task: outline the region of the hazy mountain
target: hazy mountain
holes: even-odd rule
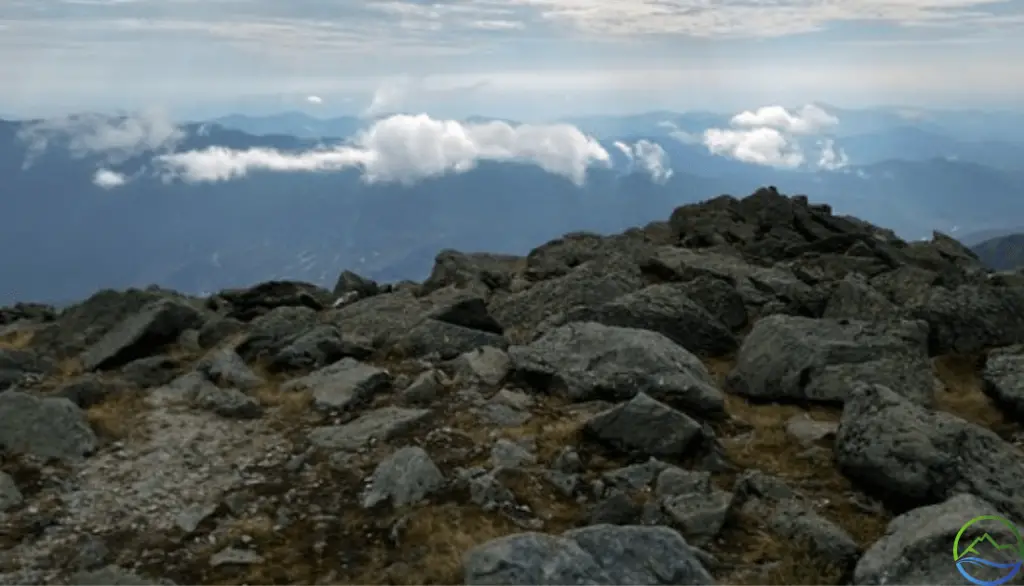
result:
[[[287,112],[279,114],[264,116],[229,115],[209,120],[209,122],[228,128],[242,131],[254,135],[288,135],[304,138],[336,137],[341,138],[350,136],[366,125],[367,121],[351,116],[346,116],[324,119],[315,117],[299,112]]]
[[[591,168],[583,187],[532,165],[486,162],[465,173],[443,175],[411,184],[367,183],[357,171],[309,173],[254,172],[229,182],[190,184],[163,181],[146,170],[154,152],[141,152],[114,162],[102,158],[73,156],[67,149],[50,148],[24,168],[29,146],[17,136],[21,123],[0,121],[0,262],[4,276],[0,303],[16,300],[63,300],[84,296],[99,288],[159,284],[196,293],[278,277],[330,284],[340,270],[350,268],[382,281],[424,277],[440,248],[520,253],[571,230],[612,232],[666,217],[675,206],[720,193],[745,194],[762,185],[773,185],[832,204],[838,213],[857,215],[913,239],[929,235],[932,229],[971,231],[1006,225],[1007,218],[1024,218],[1024,176],[969,162],[939,159],[885,162],[833,171],[779,170],[712,155],[700,146],[654,135],[647,138],[663,146],[675,172],[664,185],[653,181],[616,149],[614,141],[635,142],[646,135],[622,135],[601,141],[616,163],[609,169]],[[176,150],[200,150],[208,146],[300,152],[322,143],[318,139],[276,134],[255,135],[213,124],[186,125]],[[110,191],[92,183],[100,166],[134,179]]]
[[[1024,232],[997,237],[970,247],[986,265],[995,270],[1010,270],[1024,267]]]

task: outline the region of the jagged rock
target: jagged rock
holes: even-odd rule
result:
[[[262,360],[270,360],[288,346],[297,338],[310,330],[317,321],[316,311],[306,307],[278,307],[249,322],[248,335],[235,347],[235,351],[248,362],[254,362]]]
[[[442,473],[422,448],[414,446],[402,447],[377,467],[370,480],[369,485],[362,499],[362,507],[367,508],[373,507],[389,499],[394,507],[401,507],[416,503],[444,486],[445,480]]]
[[[316,427],[309,432],[309,440],[316,447],[328,450],[357,450],[372,440],[386,441],[406,432],[410,428],[423,422],[433,413],[427,409],[412,409],[393,407],[385,407],[365,413],[351,422],[341,425]]]
[[[124,380],[141,388],[149,388],[164,385],[170,382],[181,372],[182,362],[169,356],[152,356],[135,360],[124,365],[118,371],[118,376]]]
[[[732,506],[746,514],[748,518],[760,520],[767,528],[783,539],[806,544],[817,554],[841,569],[847,569],[856,561],[861,549],[848,533],[831,521],[818,514],[810,504],[781,480],[756,470],[749,470],[740,475],[736,482]]]
[[[1024,519],[1024,496],[1018,488],[1024,480],[1024,454],[992,432],[949,414],[930,411],[906,400],[888,388],[878,385],[865,385],[858,388],[844,408],[835,444],[836,460],[842,471],[854,481],[869,489],[876,490],[905,507],[909,505],[923,506],[938,503],[958,493],[971,493],[991,503],[1005,514]]]
[[[201,313],[193,306],[183,301],[163,299],[145,307],[138,313],[127,318],[109,331],[86,351],[81,356],[82,367],[88,371],[116,368],[134,360],[155,354],[176,340],[183,331],[200,326],[203,320]]]
[[[635,502],[623,491],[613,489],[605,498],[594,505],[589,514],[587,520],[587,525],[638,525],[642,514],[642,506]]]
[[[539,282],[524,291],[496,298],[489,306],[491,314],[508,330],[515,330],[519,335],[512,341],[525,342],[532,338],[532,330],[551,316],[578,307],[595,307],[642,288],[645,283],[638,267],[634,262],[617,257],[603,261],[592,261],[576,268],[564,276]]]
[[[489,290],[507,288],[511,281],[511,275],[516,265],[522,262],[520,257],[507,255],[480,253],[464,253],[446,248],[436,255],[432,272],[422,286],[423,295],[449,286],[468,287],[478,284]]]
[[[173,582],[165,580],[155,581],[143,578],[132,572],[120,567],[111,565],[97,570],[78,572],[70,577],[69,583],[76,586],[162,586],[173,585]]]
[[[868,281],[858,274],[850,274],[837,283],[828,300],[825,308],[822,317],[832,319],[844,319],[874,321],[881,321],[893,319],[899,316],[899,308],[881,293],[872,287]]]
[[[7,348],[0,348],[0,391],[13,387],[23,385],[37,379],[53,374],[57,369],[57,365],[51,360],[32,351]]]
[[[631,400],[593,417],[586,422],[585,431],[601,442],[624,451],[637,451],[650,456],[683,457],[702,431],[700,424],[681,412],[675,410],[643,393],[639,393]]]
[[[402,392],[402,396],[406,403],[412,405],[428,405],[434,402],[443,388],[443,381],[440,372],[436,370],[429,370],[419,374],[415,380],[407,387]]]
[[[242,321],[228,317],[218,316],[212,318],[202,325],[198,332],[198,343],[201,348],[207,349],[212,348],[224,341],[244,331],[246,326]]]
[[[16,391],[0,393],[0,447],[15,453],[31,454],[42,457],[74,461],[89,455],[95,451],[98,445],[98,440],[88,423],[84,412],[68,399],[54,397],[42,398]]]
[[[927,322],[930,326],[929,339],[929,351],[934,355],[955,353],[966,354],[978,352],[993,347],[1024,343],[1024,288],[998,287],[987,285],[964,285],[951,289],[936,287],[928,290],[922,298],[909,308],[909,315]]]
[[[749,317],[743,297],[732,284],[723,279],[706,275],[701,275],[691,280],[676,284],[688,297],[704,308],[707,312],[732,331],[737,331],[748,325]]]
[[[406,334],[423,319],[424,312],[429,311],[429,302],[415,296],[412,292],[400,290],[359,300],[349,305],[328,312],[326,319],[341,328],[343,336],[353,336],[371,341],[372,347],[381,348],[389,345]]]
[[[514,346],[509,349],[513,377],[539,390],[554,389],[563,392],[576,401],[599,399],[624,400],[642,392],[681,409],[708,416],[720,415],[724,408],[724,397],[699,359],[661,334],[652,331],[608,326],[590,322],[567,324],[551,331],[528,346]]]
[[[733,502],[733,494],[713,487],[709,472],[692,472],[672,467],[661,472],[657,480],[656,493],[660,498],[660,506],[672,525],[691,543],[698,546],[704,545],[718,536],[724,525]]]
[[[659,333],[693,353],[706,356],[717,356],[727,354],[736,349],[737,341],[727,327],[690,298],[683,289],[675,284],[662,284],[648,287],[622,296],[610,302],[597,306],[580,306],[559,314],[544,324],[546,329],[573,322],[595,322],[610,326],[648,330]]]
[[[344,357],[349,357],[362,360],[369,357],[374,352],[369,342],[353,337],[344,337],[339,328],[330,324],[321,324],[298,336],[272,356],[268,364],[270,370],[278,372],[308,371],[328,365]]]
[[[0,307],[0,326],[4,326],[21,322],[33,322],[38,323],[55,321],[57,314],[56,309],[50,305],[38,303],[34,303],[18,302],[11,306]]]
[[[211,381],[219,386],[236,388],[245,391],[251,391],[262,387],[266,382],[261,376],[257,375],[233,349],[226,348],[217,351],[206,357],[197,365],[196,370],[201,373]]]
[[[950,548],[955,542],[960,552],[974,544],[985,535],[991,539],[980,542],[977,554],[990,562],[1019,563],[1021,553],[1014,548],[1000,549],[990,545],[1016,545],[1020,536],[1000,522],[986,521],[973,524],[956,540],[960,531],[968,521],[983,515],[992,515],[996,507],[972,494],[957,494],[938,504],[916,508],[897,517],[890,522],[885,535],[870,547],[857,562],[851,584],[860,585],[908,584],[915,585],[955,584],[967,582],[950,556]],[[973,564],[966,564],[964,569],[982,581],[989,582],[1005,576],[1005,572]],[[1014,518],[1009,521],[1020,528],[1020,518]]]
[[[602,479],[607,486],[614,487],[624,490],[640,490],[648,488],[663,471],[671,466],[651,456],[645,462],[634,464],[621,468],[610,470],[602,474]]]
[[[220,388],[213,386],[204,386],[198,390],[194,400],[198,407],[212,412],[223,417],[234,419],[257,419],[263,415],[263,408],[255,399],[234,388]]]
[[[4,472],[0,472],[0,513],[24,503],[24,498],[12,477]]]
[[[640,584],[707,585],[715,582],[680,534],[666,527],[595,525],[569,531],[560,536],[532,533],[522,533],[496,539],[469,550],[463,559],[465,585],[474,585]]]
[[[858,382],[868,382],[889,385],[917,403],[927,405],[932,403],[935,383],[932,367],[926,356],[926,326],[923,322],[906,321],[883,323],[806,318],[776,314],[759,320],[741,346],[735,367],[727,379],[728,388],[738,394],[758,400],[796,400],[840,403],[846,400]]]
[[[993,351],[987,358],[983,372],[986,393],[993,397],[1010,415],[1019,420],[1024,420],[1024,344]]]
[[[452,302],[443,304],[428,313],[425,317],[461,327],[495,334],[501,336],[504,332],[504,328],[489,313],[485,299],[479,296],[469,296],[452,300]]]
[[[488,385],[497,385],[501,383],[507,374],[511,364],[508,354],[504,350],[493,347],[485,346],[463,354],[451,361],[456,373],[470,380],[478,380]]]
[[[375,394],[389,387],[392,382],[392,377],[388,371],[364,364],[350,358],[346,358],[308,375],[288,382],[281,386],[281,390],[287,392],[310,390],[313,397],[315,408],[323,410],[345,409],[368,400]]]
[[[370,297],[379,293],[380,289],[379,285],[374,281],[349,270],[345,270],[339,275],[332,292],[335,297],[341,297],[350,293],[355,293],[358,298]]]
[[[443,360],[450,360],[466,352],[485,347],[494,347],[503,349],[508,346],[508,341],[500,335],[476,329],[472,329],[433,319],[425,319],[419,323],[397,342],[396,349],[405,356],[418,357],[435,354]]]
[[[515,468],[525,464],[531,464],[536,463],[536,456],[518,443],[505,439],[499,439],[492,448],[491,453],[491,463],[494,468]]]
[[[818,442],[830,437],[834,438],[838,428],[838,424],[830,421],[820,421],[812,419],[806,414],[794,416],[787,421],[785,426],[787,434],[795,439],[803,445],[810,446]]]
[[[225,315],[243,322],[249,322],[275,309],[286,307],[303,307],[318,311],[328,307],[333,300],[330,292],[313,284],[291,281],[268,281],[248,288],[223,290],[209,299],[207,305],[212,309],[226,307]]]

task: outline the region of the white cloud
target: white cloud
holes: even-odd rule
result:
[[[124,185],[127,181],[127,177],[120,173],[107,169],[100,169],[94,174],[93,181],[95,185],[105,189],[110,189]]]
[[[839,122],[838,118],[815,105],[805,105],[798,111],[792,113],[783,107],[773,105],[739,113],[731,118],[729,130],[713,128],[705,131],[702,142],[713,154],[725,156],[744,162],[788,169],[795,169],[805,164],[806,159],[800,144],[795,137],[806,135],[819,135]],[[840,150],[836,151],[833,139],[826,139],[818,142],[821,151],[817,163],[817,168],[834,170],[844,167],[848,162],[846,154]]]
[[[674,173],[668,155],[660,145],[648,140],[642,139],[632,145],[627,144],[617,140],[612,144],[625,155],[629,161],[631,170],[638,169],[651,177],[652,181],[663,185]]]
[[[708,129],[704,135],[704,143],[711,153],[730,157],[743,162],[783,168],[797,168],[804,162],[804,157],[798,146],[777,129],[765,127],[748,130],[720,129]]]
[[[173,147],[184,135],[163,110],[151,109],[136,114],[121,116],[109,116],[97,114],[78,114],[29,122],[19,132],[19,138],[28,144],[28,158],[25,165],[30,165],[33,158],[43,153],[53,143],[64,144],[72,155],[79,158],[96,155],[105,157],[108,161],[119,162],[147,151],[153,151]]]
[[[836,170],[841,169],[847,166],[849,162],[846,153],[840,149],[836,151],[833,139],[827,139],[820,142],[821,150],[820,156],[817,164],[819,168],[827,170]]]
[[[293,172],[336,171],[349,168],[358,168],[367,182],[410,182],[451,172],[459,173],[471,170],[481,161],[496,161],[530,163],[580,184],[584,182],[587,168],[594,164],[608,165],[611,157],[598,142],[571,125],[513,125],[498,121],[479,124],[465,124],[451,120],[438,120],[422,115],[396,115],[378,121],[348,143],[334,147],[299,153],[289,153],[266,149],[234,150],[222,147],[160,155],[153,160],[168,178],[179,178],[187,182],[212,182],[241,177],[254,170]]]
[[[311,104],[318,105],[323,104],[323,99],[319,96],[315,95],[310,95],[306,97],[306,101]]]
[[[682,130],[672,121],[666,120],[658,123],[657,126],[668,129],[670,137],[684,144],[700,144],[702,140],[701,136]]]
[[[838,119],[812,103],[802,107],[800,111],[792,114],[780,106],[770,106],[762,107],[753,112],[745,111],[734,116],[730,122],[733,126],[750,128],[761,127],[767,127],[774,128],[789,134],[818,134],[824,129],[838,124]]]
[[[993,5],[1010,5],[1008,0],[776,0],[769,1],[725,0],[714,2],[697,0],[508,0],[512,3],[537,8],[548,20],[567,23],[586,33],[607,36],[629,36],[671,34],[699,37],[775,37],[819,31],[831,23],[875,21],[896,23],[902,25],[922,25],[969,28],[974,23],[991,27],[1006,23],[1012,24],[1020,16],[1011,9],[1009,14],[998,14],[991,11]]]

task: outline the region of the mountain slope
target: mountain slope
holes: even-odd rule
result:
[[[970,247],[986,265],[995,270],[1011,270],[1024,267],[1024,232],[997,237],[983,242]]]

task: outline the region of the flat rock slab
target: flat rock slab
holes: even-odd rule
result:
[[[529,532],[498,538],[469,550],[463,558],[464,583],[468,585],[542,585],[589,584],[599,585],[640,584],[707,585],[715,582],[679,533],[666,527],[596,525],[569,531],[560,536]]]
[[[360,449],[372,440],[381,441],[389,440],[427,419],[433,413],[428,409],[413,409],[397,407],[384,407],[366,413],[349,423],[342,425],[317,427],[310,431],[308,438],[312,444],[322,449],[351,451]]]
[[[367,400],[376,393],[387,388],[393,380],[389,372],[363,363],[351,358],[346,358],[310,374],[288,382],[281,386],[282,391],[289,392],[308,389],[312,394],[315,408],[322,410],[344,409]]]
[[[149,304],[138,313],[123,320],[81,355],[82,367],[88,371],[115,368],[136,359],[151,355],[166,345],[175,342],[183,331],[199,326],[204,320],[199,310],[182,300],[165,299]]]
[[[509,348],[512,361],[512,376],[534,387],[560,389],[575,401],[606,400],[627,400],[639,393],[645,393],[674,407],[701,415],[714,416],[724,413],[724,396],[703,364],[697,357],[662,334],[648,330],[610,326],[592,322],[575,322],[553,329],[529,345]]]
[[[847,399],[857,383],[882,384],[896,390],[914,402],[928,406],[933,399],[935,380],[932,367],[927,355],[928,325],[921,321],[902,321],[881,323],[849,320],[815,319],[784,315],[771,315],[758,321],[741,345],[735,367],[727,379],[729,390],[746,397],[766,401],[814,401],[826,403],[841,403]]]

